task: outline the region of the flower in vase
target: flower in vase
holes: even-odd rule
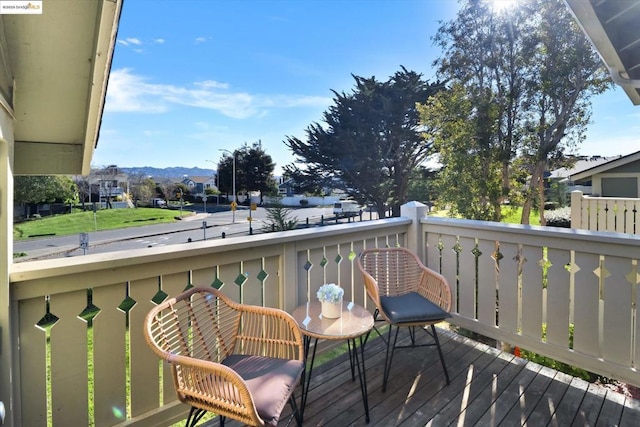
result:
[[[324,284],[318,289],[317,293],[317,297],[319,301],[324,302],[329,302],[336,303],[340,302],[344,294],[344,290],[339,286],[334,283],[327,283],[329,284]]]

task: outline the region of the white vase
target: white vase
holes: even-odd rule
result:
[[[321,311],[323,318],[327,318],[331,319],[340,318],[342,311],[342,306],[341,302],[336,303],[328,302],[321,302]]]

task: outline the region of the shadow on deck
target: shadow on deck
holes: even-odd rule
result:
[[[640,402],[608,389],[516,357],[481,343],[439,328],[439,334],[451,381],[448,387],[434,346],[396,350],[386,393],[382,393],[381,389],[384,360],[384,343],[374,332],[366,346],[366,376],[368,388],[370,423],[366,425],[363,405],[358,381],[352,381],[348,354],[343,354],[323,364],[314,367],[304,419],[304,426],[449,426],[514,426],[519,425],[540,426],[600,425],[607,426],[640,426]],[[291,409],[287,407],[279,425],[286,425]],[[202,424],[213,427],[220,425],[216,418]],[[237,422],[227,420],[224,426],[238,426]],[[418,337],[426,342],[429,337],[421,332]],[[404,327],[402,338],[409,340]],[[298,387],[296,398],[301,395]]]

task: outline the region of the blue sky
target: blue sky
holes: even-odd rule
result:
[[[92,163],[95,168],[113,164],[123,167],[151,166],[160,168],[177,166],[215,169],[224,149],[233,150],[260,140],[265,150],[276,162],[276,174],[294,158],[283,142],[288,135],[304,138],[307,125],[322,118],[322,113],[332,104],[333,90],[349,92],[353,87],[352,74],[386,80],[403,66],[434,80],[433,62],[440,54],[431,41],[439,22],[453,19],[459,6],[454,0],[126,0],[123,7],[100,135]],[[593,100],[593,123],[589,129],[587,139],[578,150],[580,154],[605,156],[631,153],[640,149],[640,106],[634,107],[621,89],[617,88]]]

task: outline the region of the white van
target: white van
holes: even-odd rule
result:
[[[358,203],[352,200],[342,200],[335,203],[333,209],[333,214],[337,217],[348,217],[355,216],[359,215],[360,211],[360,207]]]

